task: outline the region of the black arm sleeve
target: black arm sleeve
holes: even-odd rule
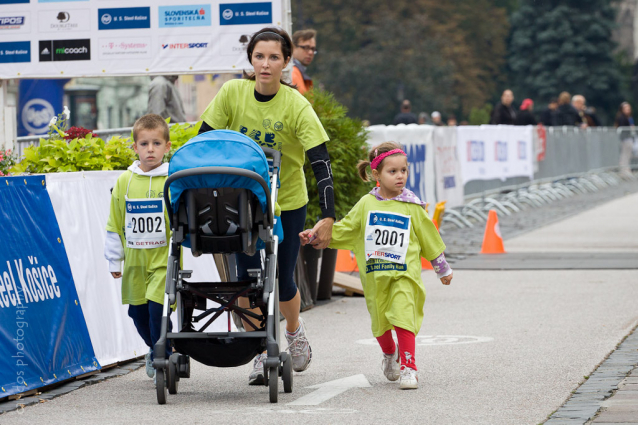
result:
[[[331,217],[336,219],[334,197],[333,179],[330,160],[326,144],[324,143],[307,151],[307,154],[311,164],[315,177],[317,181],[320,207],[322,212],[322,217],[325,218]]]
[[[214,130],[213,128],[204,121],[203,121],[201,126],[198,132],[198,134],[201,134],[208,131]]]

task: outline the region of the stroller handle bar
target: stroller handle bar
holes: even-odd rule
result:
[[[249,178],[260,184],[263,189],[267,199],[267,211],[265,215],[265,226],[274,229],[274,214],[273,205],[271,197],[271,192],[266,182],[258,173],[248,170],[232,167],[222,167],[212,166],[210,167],[202,167],[183,170],[177,172],[169,176],[166,181],[164,187],[164,199],[165,205],[170,206],[169,190],[170,184],[179,179],[189,177],[205,174],[213,175],[218,174],[234,175]],[[173,213],[168,215],[172,225],[172,221]]]

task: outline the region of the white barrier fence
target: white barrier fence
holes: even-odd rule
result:
[[[108,264],[104,257],[105,230],[110,206],[111,189],[122,171],[98,171],[94,172],[59,173],[46,175],[48,190],[65,244],[74,280],[96,357],[102,366],[140,356],[147,352],[148,348],[138,334],[127,312],[129,306],[121,304],[120,280],[113,279],[108,271]],[[219,281],[219,276],[211,255],[193,258],[189,250],[183,250],[184,268],[193,270],[192,281]],[[211,331],[226,329],[215,327],[224,325],[227,321],[221,318],[210,326]]]
[[[533,178],[534,164],[534,126],[481,126],[439,127],[413,124],[407,125],[400,124],[396,126],[369,126],[370,136],[368,142],[370,146],[386,141],[396,141],[405,147],[410,165],[410,175],[407,187],[428,203],[432,204],[445,199],[448,207],[463,205],[465,183],[476,180],[506,179],[513,177],[524,177]]]

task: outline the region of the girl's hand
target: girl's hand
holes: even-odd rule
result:
[[[317,238],[312,241],[308,242],[316,249],[322,249],[327,248],[331,240],[332,236],[332,230],[334,222],[334,218],[324,218],[317,223],[311,231],[311,235]]]
[[[111,273],[113,277],[113,278],[118,279],[122,277],[122,273],[120,272],[111,272]]]
[[[314,235],[311,234],[312,230],[308,229],[299,233],[300,241],[301,241],[301,245],[304,246],[309,243],[310,243],[315,239]]]
[[[442,283],[442,284],[446,285],[450,285],[451,282],[453,277],[453,273],[440,279]]]

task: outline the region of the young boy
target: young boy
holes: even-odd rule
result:
[[[136,120],[133,129],[134,149],[139,157],[118,179],[112,191],[110,213],[106,229],[105,257],[109,262],[109,271],[115,279],[122,278],[122,304],[129,304],[128,314],[132,319],[139,334],[150,349],[146,356],[146,372],[149,377],[154,377],[155,371],[152,366],[153,348],[160,335],[170,232],[166,210],[163,200],[163,191],[168,172],[168,164],[163,163],[163,157],[170,150],[169,129],[164,119],[157,114],[147,114]],[[124,269],[121,273],[121,263],[124,259]],[[172,354],[167,344],[167,356]]]

